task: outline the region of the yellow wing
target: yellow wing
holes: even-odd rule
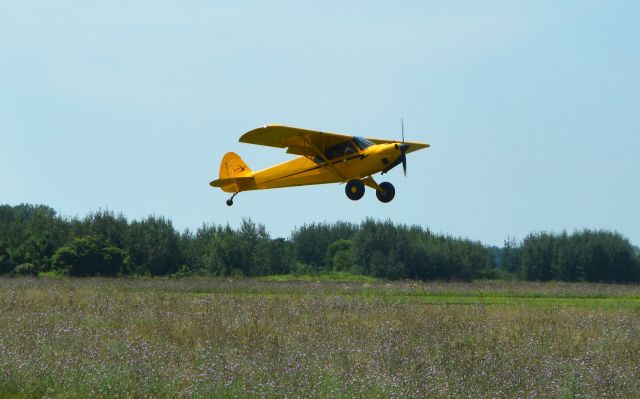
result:
[[[268,125],[250,131],[241,136],[239,142],[268,146],[282,148],[287,148],[287,153],[306,156],[316,156],[318,152],[323,152],[325,148],[340,144],[353,138],[353,136],[304,129],[278,125]]]
[[[325,149],[352,139],[355,136],[311,130],[279,125],[268,125],[250,131],[241,136],[239,142],[282,148],[287,148],[287,153],[312,157],[324,152]],[[416,142],[405,142],[410,145],[408,152],[412,152],[419,149],[429,147],[428,144]],[[394,140],[366,138],[375,144],[394,143],[398,143],[398,140]]]
[[[429,144],[418,142],[412,142],[406,141],[405,144],[409,144],[409,147],[406,153],[414,152],[414,151],[425,148],[429,148],[430,146]],[[367,138],[367,139],[375,144],[390,144],[399,143],[399,141],[395,140],[382,139],[372,138]]]

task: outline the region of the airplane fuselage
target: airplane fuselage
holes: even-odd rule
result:
[[[385,167],[396,160],[401,154],[398,144],[379,144],[339,157],[327,161],[320,159],[316,160],[303,156],[253,173],[254,183],[243,187],[242,191],[262,189],[331,183],[346,182],[353,179],[361,179],[375,174],[382,171]]]

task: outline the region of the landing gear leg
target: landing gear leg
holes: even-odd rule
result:
[[[227,206],[232,206],[233,204],[233,200],[236,195],[240,193],[239,192],[235,192],[232,196],[231,198],[226,201]]]

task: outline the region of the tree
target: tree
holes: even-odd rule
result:
[[[261,241],[264,248],[260,251],[264,256],[262,260],[263,266],[263,270],[259,272],[261,275],[274,274],[284,274],[289,273],[294,269],[295,263],[295,251],[292,243],[282,238],[275,238],[277,239]]]
[[[569,236],[564,232],[560,235],[554,237],[552,261],[551,266],[551,272],[554,279],[565,281],[579,281],[584,279],[584,261],[582,261],[580,255],[581,237],[575,235]]]
[[[264,225],[258,224],[247,218],[243,218],[238,233],[238,243],[240,251],[239,267],[243,274],[247,276],[256,275],[263,275],[268,274],[269,262],[269,256],[266,243],[270,240],[269,236]]]
[[[185,261],[194,273],[205,273],[209,272],[215,274],[217,265],[215,263],[215,241],[222,233],[223,229],[218,226],[204,224],[193,233],[187,230],[181,237],[181,247],[184,248]]]
[[[124,215],[120,213],[116,216],[113,211],[105,210],[100,210],[86,216],[81,223],[80,231],[80,235],[90,235],[121,248],[125,247],[129,228],[129,224]]]
[[[395,226],[391,220],[380,222],[371,219],[367,219],[360,225],[360,229],[353,239],[354,248],[353,252],[355,261],[359,266],[363,273],[375,276],[395,279],[402,278],[407,278],[406,262],[404,258],[408,248],[408,241],[407,228],[404,226]]]
[[[520,267],[521,259],[521,248],[516,239],[512,237],[508,237],[504,242],[504,246],[501,250],[501,262],[500,267],[504,270],[510,273],[515,274],[519,271]]]
[[[116,276],[126,271],[125,268],[127,260],[127,255],[125,251],[110,244],[91,236],[75,238],[70,244],[63,246],[56,251],[53,257],[53,262],[54,268],[72,276],[93,276],[97,275],[106,276]]]
[[[4,274],[10,272],[13,268],[13,266],[9,254],[5,248],[0,247],[0,274]]]
[[[550,233],[538,233],[536,234],[531,234],[523,240],[521,258],[521,272],[523,277],[527,280],[549,281],[555,277],[552,269],[554,238]]]
[[[627,240],[617,233],[598,231],[585,230],[569,235],[565,233],[558,235],[546,233],[531,234],[524,240],[520,249],[521,253],[520,272],[523,278],[530,280],[540,280],[545,281],[553,279],[565,281],[614,282],[636,282],[640,280],[640,265],[631,245]]]
[[[134,269],[138,273],[148,273],[152,275],[165,275],[175,273],[178,269],[185,261],[185,257],[181,245],[179,233],[175,231],[171,222],[163,217],[151,216],[141,221],[134,221],[130,226],[126,244]]]
[[[327,266],[326,252],[329,245],[340,239],[352,239],[359,229],[354,224],[343,222],[338,222],[333,224],[323,223],[314,223],[297,228],[293,231],[291,239],[294,245],[296,258],[298,261],[311,266],[313,270],[318,271]]]
[[[354,263],[353,256],[353,249],[352,251],[353,244],[351,240],[345,239],[339,239],[328,245],[325,257],[325,264],[335,271],[347,271],[351,269]]]
[[[600,231],[590,231],[586,230],[579,233],[575,234],[575,238],[580,244],[579,249],[581,266],[584,280],[594,282],[625,282],[638,281],[640,278],[640,265],[634,255],[633,248],[629,242],[619,234],[615,233]]]
[[[246,255],[243,251],[238,233],[234,231],[227,225],[221,234],[217,235],[213,243],[212,257],[209,271],[214,274],[223,276],[230,275],[244,275],[246,268]]]
[[[67,240],[67,231],[65,222],[57,217],[55,212],[52,208],[41,205],[34,205],[23,204],[12,207],[7,205],[0,206],[0,272],[6,272],[12,270],[15,266],[25,263],[31,263],[39,270],[47,269],[50,265],[50,259],[56,249]]]

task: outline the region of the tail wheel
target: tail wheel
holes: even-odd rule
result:
[[[391,183],[387,182],[383,182],[379,184],[381,191],[376,190],[376,195],[379,201],[386,203],[390,202],[394,198],[395,194],[395,189],[393,185]]]
[[[346,183],[345,192],[348,198],[352,200],[358,200],[363,197],[365,189],[364,184],[361,180],[357,179],[353,179]]]
[[[233,204],[233,199],[234,199],[236,195],[238,195],[240,191],[238,191],[233,194],[231,198],[226,201],[227,206],[232,206]]]

